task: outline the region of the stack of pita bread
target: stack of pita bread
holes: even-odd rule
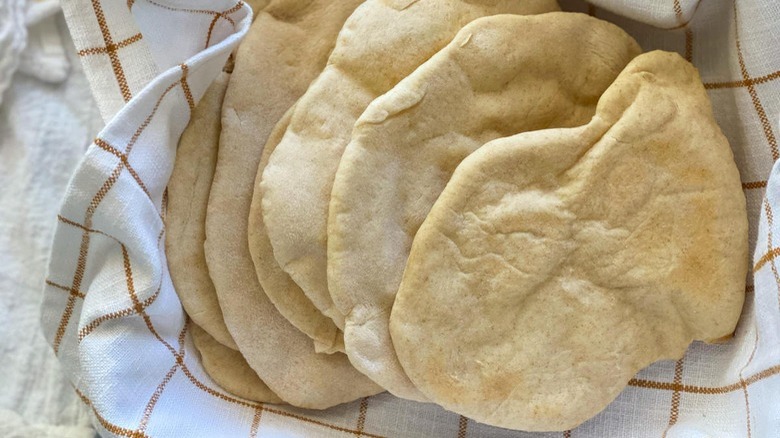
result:
[[[693,340],[716,342],[732,334],[742,307],[748,257],[746,204],[730,147],[717,125],[697,71],[678,55],[662,52],[643,53],[635,41],[615,25],[581,14],[559,12],[555,0],[272,0],[257,3],[256,19],[237,52],[231,73],[223,72],[197,106],[181,139],[169,191],[166,246],[170,272],[183,305],[193,322],[193,338],[207,372],[228,391],[250,400],[322,409],[384,391],[412,400],[434,403],[486,424],[528,431],[561,431],[582,423],[606,407],[638,371],[656,360],[679,358]]]

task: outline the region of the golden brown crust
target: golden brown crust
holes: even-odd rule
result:
[[[193,341],[200,354],[202,365],[211,378],[224,389],[237,396],[250,400],[266,403],[283,403],[281,399],[258,377],[238,351],[228,348],[217,341],[194,323],[191,328]]]
[[[636,57],[600,99],[595,118],[584,127],[538,131],[492,141],[463,161],[417,233],[391,317],[391,336],[405,371],[426,396],[446,408],[484,423],[515,429],[557,431],[575,427],[605,408],[639,370],[657,360],[680,358],[691,341],[716,339],[733,332],[743,304],[748,255],[746,203],[731,148],[714,120],[708,98],[695,69],[677,54],[653,52]]]
[[[166,255],[172,280],[185,310],[196,323],[221,343],[233,349],[237,347],[225,324],[213,284],[208,272],[203,246],[205,239],[206,207],[216,165],[221,124],[221,110],[229,75],[223,73],[213,83],[193,111],[190,122],[181,137],[172,174],[168,186],[168,208],[166,218]]]
[[[327,286],[327,209],[334,177],[343,151],[349,140],[354,123],[373,99],[386,92],[447,44],[464,25],[479,17],[501,13],[531,14],[559,10],[555,0],[498,1],[434,0],[367,0],[346,22],[326,68],[298,103],[286,134],[272,155],[262,177],[264,192],[262,208],[265,222],[276,259],[321,312],[333,319],[338,327],[343,328],[344,317],[334,305]],[[424,401],[419,392],[399,373],[375,372],[361,365],[360,352],[353,350],[350,357],[361,370],[397,396]]]
[[[352,136],[339,165],[329,203],[328,246],[328,283],[332,297],[346,317],[345,334],[347,351],[355,364],[376,374],[405,376],[395,354],[389,332],[390,313],[414,235],[457,166],[467,155],[494,138],[550,127],[577,126],[588,122],[594,114],[598,98],[640,49],[634,40],[616,26],[582,14],[551,13],[531,16],[505,15],[479,18],[462,29],[451,43],[391,90],[373,102],[356,123]]]
[[[274,257],[272,247],[267,234],[261,210],[262,188],[258,177],[255,185],[250,212],[248,237],[250,251],[257,276],[264,291],[279,312],[294,326],[313,340],[316,351],[322,353],[344,352],[343,334],[335,325],[332,320],[324,315],[317,309],[293,280],[281,268]],[[268,160],[287,128],[294,107],[292,107],[277,124],[264,148],[258,170],[258,176],[267,164]]]
[[[317,354],[311,339],[291,325],[275,308],[259,284],[249,250],[248,237],[248,221],[255,178],[263,147],[276,123],[322,69],[338,32],[357,0],[315,0],[303,9],[297,8],[297,2],[284,0],[280,5],[292,8],[282,22],[264,12],[258,16],[240,47],[223,106],[219,156],[208,205],[206,226],[207,238],[205,249],[209,271],[214,282],[226,323],[242,354],[255,372],[280,398],[294,406],[321,409],[380,392],[379,388],[353,368],[344,354]]]

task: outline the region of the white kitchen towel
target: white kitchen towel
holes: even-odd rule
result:
[[[107,436],[246,436],[539,437],[780,437],[780,276],[776,266],[778,226],[772,213],[780,207],[780,177],[769,171],[780,155],[776,137],[780,107],[780,5],[773,0],[598,0],[596,7],[577,0],[564,1],[565,9],[586,12],[621,25],[648,50],[658,48],[680,52],[698,67],[712,99],[716,117],[730,141],[741,173],[750,217],[750,241],[755,253],[743,315],[734,338],[722,345],[693,344],[682,360],[661,362],[643,370],[605,411],[575,430],[548,434],[513,432],[481,425],[432,405],[405,401],[383,394],[320,412],[246,402],[223,391],[204,373],[188,335],[188,326],[168,274],[163,247],[166,184],[173,164],[177,141],[192,108],[247,29],[250,18],[247,6],[232,1],[180,0],[66,0],[63,4],[68,22],[101,111],[109,122],[90,147],[71,182],[59,214],[42,308],[43,330],[84,403],[93,411],[98,429]]]
[[[4,64],[6,56],[17,56],[16,72],[7,77],[0,73],[0,79],[9,84],[0,102],[0,332],[2,336],[0,343],[0,437],[88,438],[96,436],[90,420],[90,412],[77,397],[40,329],[39,309],[43,291],[42,286],[55,223],[52,219],[57,213],[69,179],[90,143],[103,124],[90,92],[89,86],[67,32],[67,28],[56,0],[29,2],[24,9],[25,47],[19,54],[0,53],[0,64]]]
[[[24,0],[7,0],[0,3],[0,102],[2,102],[2,97],[3,93],[9,86],[14,73],[18,67],[21,53],[26,43],[27,31],[24,19],[24,8],[25,4]]]

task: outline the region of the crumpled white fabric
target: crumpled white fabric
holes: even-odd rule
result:
[[[61,9],[57,0],[48,0],[44,1],[31,1],[26,4],[25,22],[27,29],[27,47],[20,53],[19,71],[48,83],[58,83],[65,80],[70,70],[71,61],[66,53],[63,38],[60,33],[60,26],[56,23],[61,20]]]
[[[0,3],[0,104],[3,93],[10,85],[14,74],[17,70],[46,82],[55,83],[65,80],[70,67],[56,23],[57,18],[61,10],[56,0],[31,1],[21,0],[5,0]]]
[[[83,438],[95,436],[88,411],[75,394],[58,361],[47,344],[40,327],[39,310],[46,267],[57,212],[69,178],[90,142],[103,124],[69,37],[59,6],[55,1],[33,3],[26,9],[27,43],[21,52],[13,55],[7,52],[0,55],[0,64],[7,65],[5,56],[17,56],[17,71],[8,78],[3,71],[0,78],[8,85],[0,105],[0,331],[3,339],[0,343],[0,437],[64,437]],[[0,9],[10,5],[0,1]]]
[[[703,1],[697,0],[594,0],[595,8],[579,0],[562,1],[568,10],[588,12],[623,26],[648,50],[656,48],[680,52],[698,66],[713,103],[715,114],[733,148],[747,198],[755,272],[746,294],[746,306],[734,338],[723,345],[693,344],[683,360],[659,362],[642,371],[605,411],[571,432],[544,434],[513,432],[481,425],[432,405],[404,401],[383,394],[320,412],[249,403],[226,394],[205,375],[187,334],[187,323],[167,272],[163,244],[164,191],[174,161],[177,140],[188,119],[190,109],[219,71],[248,25],[248,11],[229,0],[193,0],[185,6],[177,0],[132,0],[128,3],[93,0],[66,0],[62,5],[78,50],[98,52],[105,44],[106,28],[115,41],[132,39],[140,31],[143,37],[118,51],[119,65],[103,54],[81,57],[104,118],[110,121],[86,153],[67,190],[57,224],[41,310],[44,333],[86,405],[94,414],[96,428],[106,436],[278,436],[637,437],[780,437],[780,278],[774,257],[780,254],[776,241],[780,228],[774,218],[780,205],[780,176],[769,171],[779,157],[780,63],[775,44],[780,38],[780,9],[774,0]],[[209,28],[212,44],[205,48]]]
[[[25,4],[24,0],[6,0],[0,3],[0,103],[2,99],[3,92],[7,89],[10,84],[13,74],[18,67],[20,54],[26,44],[27,36],[26,25],[24,21],[24,8]]]

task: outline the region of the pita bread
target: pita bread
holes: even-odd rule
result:
[[[374,101],[355,124],[351,141],[344,153],[334,183],[329,208],[328,245],[329,290],[338,309],[347,316],[344,331],[346,351],[355,367],[381,385],[391,389],[399,382],[411,385],[396,357],[389,331],[389,318],[414,235],[460,161],[487,141],[521,132],[552,127],[580,126],[592,117],[599,97],[640,49],[635,41],[615,25],[585,15],[558,12],[533,16],[501,15],[477,19],[462,29],[452,42],[390,91]]]
[[[728,143],[713,118],[711,106],[696,69],[675,53],[653,52],[635,58],[600,99],[594,119],[584,127],[536,131],[493,141],[476,151],[461,163],[416,235],[391,317],[391,335],[404,370],[425,395],[447,409],[490,425],[532,431],[559,431],[575,427],[606,407],[638,371],[656,360],[680,358],[693,340],[715,340],[733,332],[741,311],[748,265],[747,216],[740,178]]]
[[[193,321],[221,343],[233,349],[237,347],[224,322],[221,310],[206,263],[203,246],[206,236],[205,229],[206,207],[216,164],[219,139],[221,110],[229,75],[222,73],[209,88],[193,111],[189,124],[181,136],[171,178],[168,185],[168,208],[166,218],[166,255],[173,284],[185,310]]]
[[[260,287],[248,247],[248,219],[254,182],[263,147],[274,125],[324,66],[339,29],[356,2],[314,0],[301,2],[271,2],[254,22],[246,39],[239,48],[235,66],[225,97],[218,161],[207,210],[205,250],[208,264],[227,326],[246,360],[259,377],[283,400],[295,406],[321,409],[380,392],[379,388],[353,368],[344,354],[324,355],[315,353],[312,341],[288,322],[276,309]]]
[[[349,140],[353,124],[372,100],[387,91],[448,43],[465,24],[482,16],[504,13],[531,14],[559,10],[555,0],[527,0],[522,2],[511,0],[369,0],[360,6],[345,24],[326,69],[311,86],[297,106],[286,134],[271,157],[262,177],[264,192],[262,207],[265,221],[276,259],[321,312],[333,319],[339,328],[343,328],[344,316],[335,308],[327,287],[327,210],[333,181],[341,155]],[[397,395],[413,399],[419,394],[411,388],[388,388]]]
[[[247,364],[245,360],[238,351],[229,348],[218,342],[199,326],[192,324],[191,331],[193,341],[200,354],[203,367],[212,379],[225,390],[244,399],[267,403],[282,403],[281,399],[269,389]]]
[[[262,190],[259,177],[288,126],[294,106],[284,116],[276,126],[264,148],[258,169],[256,182],[250,210],[248,234],[250,250],[258,278],[263,289],[276,308],[291,324],[314,340],[315,351],[322,353],[344,352],[343,334],[335,325],[332,320],[323,315],[312,303],[294,281],[280,268],[273,255],[273,250],[267,234],[261,211]]]

